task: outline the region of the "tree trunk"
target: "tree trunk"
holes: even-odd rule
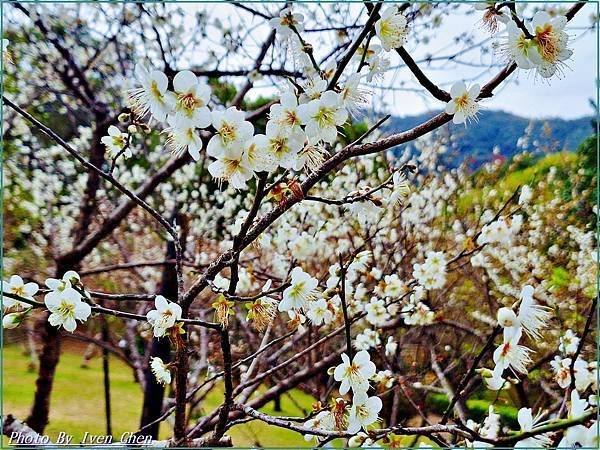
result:
[[[279,412],[283,411],[282,410],[281,403],[281,397],[282,396],[278,395],[274,398],[274,411]]]
[[[144,392],[143,406],[140,424],[140,429],[157,419],[162,413],[164,395],[165,391],[165,387],[157,382],[150,369],[149,364],[146,364],[144,371],[146,382]],[[154,337],[150,346],[150,356],[159,357],[167,364],[170,360],[170,344],[167,337],[159,339]],[[153,439],[157,439],[159,431],[159,423],[158,422],[151,425],[141,433],[146,436],[151,435]]]
[[[106,433],[107,436],[112,436],[111,410],[110,391],[109,355],[109,352],[107,348],[103,348],[102,352],[103,356],[103,379],[104,385],[105,407]],[[102,339],[107,345],[109,342],[109,332],[108,323],[105,316],[103,317],[102,326]]]
[[[159,357],[166,363],[170,362],[171,356],[170,342],[166,336],[161,338],[153,338],[149,350],[149,358],[146,359],[147,363],[144,368],[144,377],[146,381],[144,392],[143,406],[140,427],[141,428],[155,421],[162,413],[165,388],[163,385],[157,383],[154,375],[152,374],[149,363],[151,357]],[[159,293],[170,300],[177,298],[177,280],[175,266],[174,264],[169,264],[164,266]],[[159,427],[159,423],[154,423],[142,432],[143,435],[151,435],[154,439],[158,439]],[[166,260],[175,260],[175,247],[172,241],[167,242]]]
[[[36,328],[40,330],[40,339],[43,344],[39,357],[38,377],[36,381],[36,390],[32,407],[30,414],[26,421],[28,426],[35,431],[42,434],[48,422],[51,392],[52,390],[55,371],[60,355],[60,338],[58,328],[51,326],[48,322],[49,313],[45,311],[40,318]]]

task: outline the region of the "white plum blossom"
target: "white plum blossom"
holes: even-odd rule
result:
[[[372,260],[373,256],[372,252],[369,250],[365,250],[356,254],[352,262],[348,267],[347,272],[347,277],[352,277],[355,273],[365,272]]]
[[[479,106],[477,99],[480,93],[480,84],[474,84],[468,89],[464,82],[460,81],[452,85],[450,92],[451,100],[446,104],[445,113],[453,115],[453,124],[466,124],[467,121],[476,119],[477,114],[479,110]]]
[[[471,419],[467,420],[466,426],[473,431],[477,431],[479,435],[487,439],[497,439],[500,429],[500,414],[495,413],[493,404],[488,407],[488,414],[481,425]],[[494,446],[487,442],[480,441],[476,440],[472,442],[468,440],[465,440],[467,448],[479,449],[482,448],[491,448]]]
[[[323,141],[330,144],[334,143],[338,135],[337,126],[343,125],[346,121],[348,117],[348,112],[343,106],[340,99],[340,95],[332,91],[326,91],[317,99],[311,101],[298,107],[298,115],[305,126],[305,130],[309,139],[316,141]]]
[[[514,61],[519,68],[526,70],[534,69],[542,78],[549,78],[558,73],[562,73],[562,69],[567,66],[565,61],[571,58],[573,51],[568,48],[569,36],[564,30],[568,19],[563,15],[551,16],[548,12],[540,10],[535,13],[531,22],[523,22],[532,39],[528,38],[525,33],[516,22],[510,20],[507,24],[507,35],[501,49],[509,61]]]
[[[295,267],[291,273],[291,285],[284,290],[282,299],[278,306],[278,311],[285,312],[292,310],[297,310],[304,309],[308,306],[308,302],[316,297],[317,293],[318,280],[307,273],[303,271],[301,267]]]
[[[519,220],[510,222],[503,217],[501,217],[496,220],[483,226],[480,234],[477,240],[477,245],[482,245],[492,243],[500,244],[504,246],[508,246],[512,244],[515,234],[519,231],[520,225]]]
[[[559,351],[566,355],[573,355],[576,351],[580,343],[580,339],[577,335],[573,330],[569,329],[560,337]]]
[[[365,307],[366,316],[366,320],[372,325],[379,326],[389,320],[390,316],[386,308],[384,300],[374,297]]]
[[[398,347],[398,343],[394,340],[393,336],[389,336],[386,342],[385,349],[385,353],[387,357],[391,357],[395,355]]]
[[[555,380],[560,387],[565,389],[571,385],[571,372],[572,358],[560,358],[559,356],[555,356],[554,360],[550,362],[550,364],[555,374]],[[588,386],[596,380],[594,373],[590,371],[587,363],[579,357],[573,365],[573,369],[575,376],[575,387],[577,390],[582,392],[586,390]]]
[[[506,339],[495,351],[493,355],[493,359],[497,366],[500,366],[502,369],[511,368],[515,371],[523,374],[527,374],[527,364],[531,363],[532,361],[529,355],[531,350],[524,346],[518,344],[522,334],[521,329],[517,328],[513,335]]]
[[[270,172],[274,170],[278,167],[278,162],[274,154],[270,153],[268,149],[269,140],[263,135],[258,134],[253,137],[251,143],[244,151],[242,158],[242,164],[246,170],[256,172]]]
[[[108,128],[108,135],[101,138],[101,142],[105,145],[107,152],[110,157],[114,157],[124,150],[123,155],[126,159],[132,156],[132,152],[128,146],[128,141],[127,134],[123,133],[119,128],[111,124]]]
[[[504,370],[502,366],[498,365],[492,370],[486,368],[480,369],[478,371],[482,377],[487,389],[494,391],[497,391],[506,388],[510,385],[505,378],[502,377]]]
[[[246,188],[248,182],[254,175],[252,168],[247,155],[243,154],[238,156],[228,156],[226,153],[218,156],[216,160],[209,164],[208,170],[211,175],[220,182],[227,181],[235,189],[242,189]]]
[[[357,201],[347,204],[346,208],[351,215],[357,218],[360,224],[364,226],[377,220],[384,209],[370,200],[365,201]],[[349,194],[351,196],[359,196],[365,194],[365,191],[356,191]]]
[[[137,157],[118,165],[102,162],[115,177],[102,181],[88,221],[86,176],[74,158],[58,153],[65,150],[29,131],[34,122],[22,113],[10,128],[9,188],[8,273],[39,261],[38,275],[69,263],[87,276],[125,265],[129,259],[170,264],[156,247],[165,237],[143,212],[127,213],[139,198],[120,199],[124,186],[139,194],[162,218],[181,211],[172,226],[188,237],[177,259],[179,290],[186,284],[194,307],[182,319],[182,306],[158,294],[140,316],[141,302],[118,302],[129,288],[147,292],[160,278],[159,267],[139,267],[144,279],[106,273],[94,279],[93,288],[112,292],[85,292],[80,276],[74,270],[46,281],[44,304],[33,301],[39,287],[15,275],[4,282],[3,328],[12,329],[47,307],[49,324],[72,332],[84,326],[91,337],[99,324],[81,325],[95,313],[140,319],[124,336],[121,324],[113,330],[120,350],[167,336],[179,356],[190,357],[188,386],[177,386],[178,423],[204,414],[201,403],[186,410],[179,405],[206,376],[222,375],[227,386],[237,385],[234,408],[251,415],[253,385],[270,366],[283,371],[267,381],[295,387],[294,374],[307,374],[313,387],[327,358],[342,358],[327,372],[336,383],[321,391],[302,428],[275,420],[271,423],[301,431],[320,446],[338,445],[336,435],[361,448],[406,445],[401,423],[378,424],[383,404],[392,407],[395,388],[418,389],[417,404],[445,384],[435,361],[468,392],[460,402],[483,396],[492,403],[483,422],[436,417],[425,411],[431,436],[470,448],[491,448],[497,443],[517,441],[515,448],[540,448],[560,441],[558,448],[599,447],[594,431],[598,400],[598,365],[591,361],[593,333],[580,328],[582,306],[595,301],[598,255],[589,199],[588,172],[576,155],[543,156],[549,136],[540,136],[532,121],[517,144],[520,155],[499,141],[480,167],[454,163],[462,145],[454,127],[436,130],[449,121],[465,125],[477,120],[483,99],[495,95],[516,67],[543,78],[561,75],[572,52],[565,26],[582,5],[576,5],[565,17],[562,9],[487,2],[475,5],[488,29],[495,31],[497,19],[507,24],[499,47],[510,62],[481,86],[434,76],[436,85],[451,87],[442,97],[445,114],[407,129],[372,121],[394,104],[393,91],[429,90],[426,76],[410,65],[409,32],[417,64],[433,74],[446,61],[460,66],[480,50],[484,66],[497,60],[487,52],[498,44],[489,42],[474,45],[457,29],[456,49],[432,56],[436,62],[428,69],[428,46],[450,9],[431,4],[386,5],[379,14],[355,17],[352,8],[296,5],[240,11],[249,23],[225,22],[199,11],[195,21],[210,34],[202,48],[205,31],[188,37],[177,7],[164,16],[127,12],[122,25],[135,39],[122,45],[109,45],[82,66],[83,76],[67,64],[73,83],[47,91],[15,71],[35,68],[41,53],[51,82],[57,56],[9,29],[21,67],[8,66],[9,95],[16,103],[43,102],[29,107],[34,115],[51,110],[78,122],[84,112],[107,115],[100,137],[89,119],[84,124],[66,123],[70,144],[84,152],[99,139],[108,156]],[[519,402],[524,395],[539,411],[524,407],[517,412],[521,434],[564,419],[575,421],[570,427],[525,438],[493,409]],[[161,386],[173,383],[175,364],[147,354],[144,363]],[[136,64],[126,106],[117,97],[122,73],[127,74],[140,55],[155,60],[166,73]],[[150,44],[144,34],[157,24],[156,37],[169,36],[168,42]],[[214,295],[215,323],[203,323]],[[387,76],[391,63],[410,77]],[[105,30],[103,15],[88,14]],[[26,243],[23,261],[13,254]],[[370,106],[367,121],[354,120]],[[92,298],[107,302],[112,311],[94,303]],[[428,347],[429,340],[440,349],[439,357]],[[118,189],[108,192],[111,179]],[[237,326],[226,327],[231,316]]]
[[[390,275],[385,275],[383,278],[383,285],[384,283],[383,294],[384,296],[390,298],[397,298],[403,296],[407,291],[407,287],[405,283],[400,278],[397,274],[392,274]]]
[[[546,11],[537,11],[534,16],[531,23],[533,31],[535,45],[530,50],[529,57],[535,67],[538,74],[544,78],[550,78],[560,69],[565,65],[564,61],[568,60],[573,54],[572,50],[568,48],[569,35],[563,30],[567,23],[567,18],[564,16],[551,17]]]
[[[521,296],[521,302],[519,308],[518,319],[526,334],[527,334],[533,339],[541,339],[540,330],[545,327],[551,316],[549,308],[538,305],[533,297],[534,289],[531,285],[527,285],[522,288],[520,298]]]
[[[215,135],[210,140],[207,147],[207,154],[215,158],[224,157],[235,159],[240,158],[244,150],[251,140],[254,133],[254,129],[253,124],[245,120],[245,114],[233,106],[224,111],[212,111],[212,124],[216,131]]]
[[[598,448],[599,444],[598,434],[597,430],[598,426],[595,420],[590,426],[578,425],[573,426],[565,430],[563,437],[558,444],[556,448],[559,449],[566,449],[570,450],[578,448],[588,449],[593,449]]]
[[[196,127],[190,119],[182,115],[170,115],[167,119],[169,126],[168,130],[169,134],[167,145],[175,155],[179,155],[186,151],[190,154],[195,161],[200,160],[200,153],[203,143],[199,135],[196,130]]]
[[[507,35],[502,50],[506,58],[510,62],[515,62],[519,68],[527,70],[535,66],[529,58],[534,44],[533,41],[527,38],[524,33],[514,21],[509,21],[506,26]]]
[[[383,388],[388,389],[392,387],[394,383],[395,379],[392,371],[388,370],[379,370],[372,378],[372,380]]]
[[[45,285],[50,289],[56,291],[60,291],[78,284],[80,281],[80,277],[78,273],[72,270],[69,270],[63,274],[63,276],[61,279],[49,278],[45,280]]]
[[[542,416],[540,412],[534,417],[533,417],[531,408],[521,408],[518,412],[518,422],[520,426],[521,432],[529,432],[539,426],[543,425]],[[551,443],[550,437],[545,434],[539,434],[519,441],[515,444],[515,448],[521,448],[525,449],[545,447]]]
[[[300,103],[307,103],[311,100],[315,100],[320,98],[327,88],[328,84],[327,80],[322,78],[319,76],[309,76],[308,79],[301,84],[304,92],[300,96]]]
[[[375,24],[375,31],[381,42],[383,48],[388,51],[405,45],[408,33],[407,19],[403,14],[399,12],[396,6],[391,6],[384,11],[381,15],[381,17]]]
[[[18,313],[14,313],[4,314],[2,318],[2,327],[5,329],[13,329],[17,327],[22,321],[24,317],[23,311]]]
[[[161,358],[157,357],[152,357],[150,362],[150,366],[152,373],[153,373],[158,384],[167,385],[171,383],[171,374],[169,370],[168,365],[165,364]]]
[[[155,337],[161,337],[165,335],[169,329],[173,327],[179,319],[181,320],[182,311],[181,307],[177,304],[168,300],[163,296],[157,295],[155,299],[155,309],[148,312],[146,316],[148,321],[153,327],[153,333]]]
[[[304,423],[304,427],[315,430],[326,431],[333,431],[335,428],[335,419],[330,411],[321,411],[313,418],[308,420]],[[304,437],[305,441],[309,441],[316,437],[307,433]]]
[[[426,325],[431,323],[434,321],[435,315],[433,311],[423,302],[418,302],[415,304],[410,303],[402,308],[401,313],[403,316],[404,323],[407,325]]]
[[[130,90],[129,95],[134,110],[139,116],[143,118],[149,113],[158,121],[163,122],[171,110],[171,106],[169,101],[167,92],[168,84],[168,78],[163,72],[156,70],[149,72],[142,64],[138,63],[135,67],[135,75],[137,80],[141,87]]]
[[[432,251],[428,252],[424,264],[419,264],[417,263],[413,264],[413,275],[420,285],[429,290],[442,288],[446,281],[446,266],[447,262],[443,252],[435,252]]]
[[[393,182],[393,186],[391,195],[389,198],[389,203],[393,204],[396,203],[401,203],[407,198],[410,193],[410,185],[404,173],[400,171],[395,171],[392,178]]]
[[[370,92],[366,89],[361,87],[361,80],[362,76],[358,73],[354,73],[347,78],[343,84],[340,93],[340,99],[343,106],[352,116],[356,116],[359,111],[369,103]]]
[[[8,63],[12,62],[12,58],[11,53],[9,48],[10,42],[8,39],[4,38],[2,40],[2,60],[4,63]]]
[[[304,135],[298,131],[291,131],[277,126],[270,122],[266,125],[266,135],[256,135],[254,141],[258,150],[266,154],[264,157],[272,161],[275,167],[266,167],[272,170],[278,165],[286,169],[297,170],[301,169],[299,153],[304,144]]]
[[[520,196],[519,194],[518,204],[520,205],[524,205],[529,204],[533,196],[533,192],[530,186],[528,185],[524,185],[521,189]]]
[[[333,318],[333,312],[329,308],[329,303],[323,298],[317,299],[319,300],[309,302],[308,307],[306,313],[306,317],[315,325],[327,324],[331,322]]]
[[[172,111],[168,116],[173,119],[170,123],[183,123],[188,122],[192,127],[207,128],[212,122],[211,113],[207,105],[210,100],[211,92],[210,87],[198,79],[194,73],[188,70],[177,72],[173,79],[173,85],[175,93],[171,93],[169,99],[172,104]]]
[[[510,328],[519,327],[520,323],[515,312],[511,308],[503,307],[498,310],[497,317],[498,324],[505,328]]]
[[[368,328],[366,328],[363,332],[356,335],[354,345],[355,348],[362,351],[377,347],[381,344],[379,333],[375,330]]]
[[[380,398],[375,396],[369,397],[365,391],[354,392],[351,408],[348,419],[348,432],[352,434],[357,432],[362,429],[365,429],[370,425],[377,422],[379,418],[379,413],[382,408],[382,402]]]
[[[375,363],[371,362],[369,353],[363,350],[356,353],[351,361],[346,353],[342,353],[342,363],[335,368],[334,373],[334,379],[342,384],[339,389],[340,394],[344,396],[351,388],[354,393],[366,392],[369,387],[369,380],[376,372],[376,368]]]
[[[288,91],[281,94],[279,102],[271,106],[269,116],[269,124],[278,126],[283,131],[290,134],[302,132],[301,125],[301,121],[298,115],[298,100],[295,94]]]
[[[51,313],[48,318],[48,322],[53,326],[62,327],[67,331],[72,332],[76,329],[77,325],[76,321],[85,322],[91,314],[91,309],[90,305],[82,301],[82,295],[70,286],[60,290],[52,291],[45,295],[45,305]]]
[[[296,29],[299,32],[303,31],[303,24],[304,18],[302,14],[292,12],[292,8],[285,8],[280,12],[279,16],[269,20],[270,25],[275,29],[277,33],[283,37],[288,37],[294,34],[292,27]]]
[[[40,287],[34,282],[25,283],[23,279],[18,275],[12,275],[8,281],[2,281],[2,291],[7,292],[12,294],[29,300],[33,300]],[[27,308],[31,305],[4,295],[3,294],[2,299],[3,308],[7,309],[17,305]]]
[[[584,417],[588,410],[589,405],[587,400],[581,399],[579,394],[576,389],[571,392],[571,402],[569,407],[569,411],[568,418],[572,420],[576,420]]]
[[[360,46],[353,58],[358,62],[363,61],[366,65],[368,69],[366,76],[366,81],[370,83],[374,80],[380,79],[390,66],[390,62],[381,46],[372,42],[369,44],[368,48],[364,46]],[[362,60],[364,55],[364,61]]]

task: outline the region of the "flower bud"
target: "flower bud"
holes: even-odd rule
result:
[[[497,319],[499,324],[504,328],[517,326],[519,322],[517,317],[513,310],[507,307],[503,307],[498,310]]]
[[[21,313],[11,313],[3,316],[2,324],[3,328],[8,329],[13,329],[17,327],[21,322],[23,318],[23,314]]]
[[[136,126],[132,124],[133,125],[129,125],[128,128],[127,127],[129,133],[132,134],[137,132],[137,128]]]
[[[363,445],[368,438],[368,437],[365,433],[361,432],[360,432],[356,435],[351,437],[348,441],[348,446],[351,447],[359,447]]]
[[[474,371],[478,374],[483,378],[489,378],[493,377],[493,371],[487,368],[479,368]]]
[[[118,121],[122,123],[128,122],[130,119],[130,114],[126,113],[120,113],[118,117]]]

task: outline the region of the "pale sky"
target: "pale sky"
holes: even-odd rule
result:
[[[486,109],[505,110],[524,117],[552,117],[575,118],[594,114],[588,99],[596,97],[597,59],[598,38],[596,30],[589,30],[591,15],[597,10],[594,3],[585,6],[567,26],[566,31],[570,37],[569,46],[575,52],[565,68],[563,78],[553,77],[549,82],[528,72],[519,70],[509,78],[511,82],[498,89],[494,97],[482,103]],[[461,49],[464,44],[454,44],[453,39],[458,33],[468,32],[475,42],[486,41],[485,45],[491,49],[494,42],[498,43],[502,35],[501,31],[493,38],[479,23],[482,14],[469,5],[462,5],[450,15],[444,17],[443,25],[430,34],[429,42],[416,44],[409,41],[406,47],[416,61],[430,54],[451,54]],[[373,91],[377,94],[372,102],[376,109],[401,116],[412,115],[443,108],[444,104],[433,98],[404,90],[396,90],[406,83],[414,87],[413,76],[395,53],[390,53],[391,66],[398,69],[391,70]],[[483,84],[500,69],[501,56],[493,51],[482,57],[478,48],[461,56],[466,62],[481,62],[483,66],[462,65],[454,64],[450,67],[432,67],[423,64],[419,65],[429,78],[447,90],[454,81],[461,80]],[[244,13],[228,4],[193,4],[183,6],[191,11],[208,8],[212,17],[222,18],[224,22],[240,20]],[[273,87],[265,80],[256,84],[249,96],[272,93]],[[253,33],[256,43],[270,31],[268,27],[259,26]],[[250,40],[246,45],[250,54],[256,53]],[[499,65],[486,71],[484,66],[491,62]],[[280,5],[272,5],[271,9],[276,11]],[[356,4],[356,8],[362,8],[361,4]],[[310,42],[310,33],[306,37]],[[252,4],[259,9],[260,5]]]
[[[553,77],[549,82],[534,77],[532,73],[519,70],[511,76],[511,84],[496,91],[496,95],[485,103],[486,108],[503,110],[527,117],[552,117],[573,118],[595,114],[587,99],[591,98],[596,99],[596,93],[598,38],[597,31],[578,29],[590,26],[590,15],[595,11],[596,5],[591,4],[584,7],[565,29],[573,43],[569,46],[575,51],[562,78]],[[441,34],[450,37],[452,29],[471,29],[483,38],[486,35],[484,31],[473,25],[476,20],[474,16],[450,16]],[[452,69],[454,78],[469,78],[481,70],[466,67],[461,69]],[[427,106],[414,95],[406,94],[402,96],[403,101],[420,104],[426,110]],[[427,73],[433,79],[443,80],[446,74]],[[434,100],[429,103],[431,108],[439,107],[439,103]],[[488,80],[491,75],[483,75],[482,81]]]

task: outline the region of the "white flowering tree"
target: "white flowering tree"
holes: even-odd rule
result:
[[[208,4],[196,9],[154,4],[52,5],[3,5],[5,244],[3,295],[3,328],[28,331],[41,342],[36,392],[26,430],[42,434],[49,419],[53,379],[64,334],[99,346],[129,363],[145,395],[139,433],[157,437],[160,422],[172,423],[171,446],[233,446],[227,430],[253,420],[296,432],[321,447],[338,438],[353,447],[403,446],[413,443],[442,446],[596,447],[597,380],[593,319],[597,306],[590,178],[576,163],[559,173],[555,167],[509,190],[502,180],[507,171],[516,171],[524,155],[507,164],[489,163],[476,177],[464,168],[445,168],[438,157],[450,143],[441,131],[448,122],[476,127],[479,107],[516,74],[532,74],[523,82],[536,83],[563,75],[574,50],[567,23],[586,6],[580,2],[561,8],[503,2],[476,3],[473,26],[486,26],[493,39],[468,45],[470,52],[498,52],[486,64],[488,80],[464,82],[452,74],[465,50],[417,61],[408,49],[427,43],[427,36],[458,6],[450,4],[367,2],[363,4],[248,4],[232,2],[217,15]],[[384,99],[390,72],[408,74],[411,89],[438,101],[441,112],[408,130],[389,129],[376,101]],[[303,417],[283,417],[262,413],[262,407],[297,388],[315,397],[315,407]],[[427,64],[442,63],[449,90],[427,77]],[[203,398],[215,388],[223,392],[222,403],[212,411],[203,409]],[[483,414],[476,415],[468,399],[488,398]],[[25,425],[13,419],[4,421],[4,434]],[[512,422],[500,412],[508,405],[517,410]],[[436,413],[429,400],[443,398]]]

